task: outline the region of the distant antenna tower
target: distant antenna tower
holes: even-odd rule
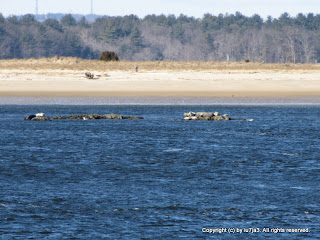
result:
[[[38,14],[38,0],[36,0],[36,10],[35,13],[37,17]]]
[[[93,0],[91,0],[91,15],[93,15]]]

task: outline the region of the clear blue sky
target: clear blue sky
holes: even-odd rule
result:
[[[256,13],[265,18],[269,15],[273,17],[279,17],[281,13],[286,12],[295,17],[298,12],[307,13],[311,12],[315,14],[320,13],[320,0],[93,0],[93,9],[95,14],[115,16],[121,15],[134,14],[143,17],[148,14],[173,14],[178,15],[182,13],[189,16],[201,17],[206,13],[216,14],[223,13],[234,13],[238,10],[245,15],[250,16]],[[38,0],[38,10],[39,14],[54,13],[71,13],[90,14],[91,0]],[[0,0],[0,11],[4,16],[25,14],[30,13],[34,14],[35,10],[36,0]]]

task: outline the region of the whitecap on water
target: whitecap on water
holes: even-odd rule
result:
[[[297,155],[299,154],[286,153],[282,153],[282,155],[288,156],[292,156]]]
[[[175,148],[170,148],[163,151],[166,152],[179,152],[184,150],[185,149]]]

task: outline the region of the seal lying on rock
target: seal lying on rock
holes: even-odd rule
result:
[[[30,115],[23,120],[31,120],[37,116],[35,115]]]
[[[43,116],[29,115],[29,116],[24,119],[24,120],[35,121],[51,121],[51,119],[47,117]]]
[[[196,116],[196,113],[194,112],[190,112],[188,113],[184,113],[184,116],[187,117],[191,117]]]
[[[191,112],[187,113],[184,113],[184,117],[185,116],[182,120],[196,120],[215,121],[223,121],[238,120],[242,120],[253,121],[253,119],[232,119],[227,115],[229,114],[220,115],[220,113],[218,112],[213,112],[215,113],[209,112],[201,112],[193,113],[195,112]]]
[[[36,117],[44,117],[46,115],[43,113],[36,113]]]
[[[51,119],[47,117],[46,118],[44,113],[37,113],[34,115],[30,115],[23,120],[38,121],[51,121]]]

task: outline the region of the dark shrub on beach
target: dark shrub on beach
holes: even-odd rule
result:
[[[102,52],[101,57],[100,55],[99,60],[108,61],[119,61],[118,55],[114,52],[110,51],[104,51],[106,52]]]

